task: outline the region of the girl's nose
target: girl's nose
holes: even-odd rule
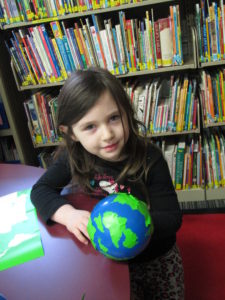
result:
[[[102,137],[104,140],[108,140],[112,139],[113,135],[113,132],[110,126],[104,125],[103,127],[102,125],[102,129],[101,131]]]

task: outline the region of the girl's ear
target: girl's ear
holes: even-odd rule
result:
[[[65,133],[63,134],[67,134],[68,130],[68,127],[63,125],[60,125],[59,128],[60,132]]]
[[[60,124],[59,129],[62,133],[67,134],[68,132],[68,126],[61,125]],[[69,136],[71,137],[71,139],[76,142],[78,141],[78,140],[74,134],[73,134]]]

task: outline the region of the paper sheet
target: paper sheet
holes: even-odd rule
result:
[[[0,197],[0,271],[36,258],[40,257],[44,255],[38,224],[36,211],[30,200],[30,189],[29,189],[13,193]]]

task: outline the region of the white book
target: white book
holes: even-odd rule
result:
[[[141,90],[138,97],[137,110],[137,117],[139,121],[144,122],[145,109],[146,103],[147,92],[146,85],[143,85],[141,88]]]
[[[114,46],[113,38],[110,24],[109,23],[105,23],[106,32],[107,32],[108,39],[110,46],[111,53],[112,57],[114,63],[118,65],[118,63],[116,54],[116,50]]]
[[[107,68],[110,72],[114,73],[113,61],[110,53],[110,46],[108,42],[107,34],[106,29],[102,29],[104,30],[100,30],[100,35],[102,43],[103,49],[104,54],[105,56],[107,67]]]
[[[118,45],[120,54],[120,58],[122,66],[125,66],[126,65],[125,52],[123,44],[122,37],[121,28],[119,24],[118,24],[116,25],[115,26],[117,39],[118,41]]]
[[[104,64],[102,56],[100,49],[100,46],[97,38],[97,34],[96,31],[95,26],[90,26],[90,29],[94,44],[95,49],[97,54],[99,63],[101,68],[104,68],[105,67]]]
[[[173,155],[175,148],[175,144],[166,144],[165,147],[164,156],[167,162],[171,176],[172,178],[173,170]]]
[[[153,84],[151,83],[149,83],[148,98],[146,101],[147,104],[146,109],[145,124],[146,128],[149,128],[149,119],[151,107],[152,94]]]
[[[42,60],[42,62],[45,68],[47,76],[50,77],[54,75],[49,61],[45,50],[40,36],[38,31],[37,27],[33,27],[33,31],[32,29],[31,34],[33,35],[33,39],[37,50]]]

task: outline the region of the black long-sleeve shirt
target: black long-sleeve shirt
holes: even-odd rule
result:
[[[162,255],[168,251],[174,244],[176,240],[176,231],[180,228],[182,221],[182,215],[169,171],[168,166],[159,149],[150,144],[148,151],[147,161],[152,164],[147,178],[146,187],[149,195],[150,205],[150,212],[154,226],[154,232],[147,248],[139,255],[134,259],[137,261],[150,260]],[[71,180],[71,174],[68,161],[66,155],[62,155],[42,176],[32,188],[31,199],[41,217],[45,222],[49,221],[56,210],[64,204],[71,203],[60,194],[62,190]],[[123,162],[109,162],[98,159],[99,172],[94,177],[91,184],[97,194],[105,193],[105,196],[113,192],[125,192],[130,193],[142,201],[146,200],[142,188],[136,183],[126,181],[121,184],[117,184],[115,180],[123,167]],[[111,185],[109,188],[109,182]]]

